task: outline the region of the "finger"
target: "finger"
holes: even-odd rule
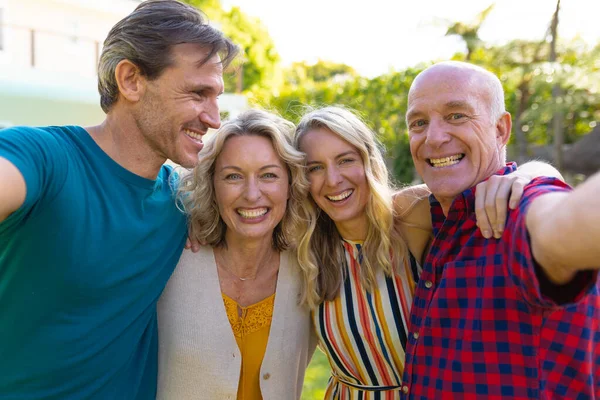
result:
[[[528,182],[524,182],[523,180],[519,179],[513,183],[509,203],[509,207],[512,209],[516,209],[519,203],[524,191],[524,187],[526,186]]]
[[[186,240],[184,248],[186,249],[190,249],[192,247],[191,242],[189,238],[189,236]]]
[[[497,218],[494,224],[494,235],[497,239],[501,237],[505,226],[508,209],[508,200],[511,189],[514,181],[508,180],[503,180],[500,185],[496,194],[495,202],[496,204],[496,214]]]
[[[484,237],[489,239],[492,235],[492,228],[485,211],[485,201],[487,182],[483,182],[476,185],[475,209],[477,224],[481,232]]]
[[[196,241],[195,240],[192,244],[192,252],[196,253],[200,250],[201,244]]]
[[[490,183],[488,185],[487,192],[485,198],[485,210],[493,232],[494,236],[498,238],[498,233],[496,230],[497,222],[498,218],[497,213],[496,199],[500,186],[502,185],[503,179],[498,179],[495,175],[494,179],[490,179]]]

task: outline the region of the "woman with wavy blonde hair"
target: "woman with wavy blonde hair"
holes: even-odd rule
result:
[[[158,399],[282,399],[299,399],[305,370],[314,350],[316,341],[311,324],[309,309],[300,303],[301,277],[292,240],[304,223],[303,199],[307,196],[308,185],[303,168],[303,155],[292,146],[293,124],[266,111],[250,110],[225,123],[210,140],[200,154],[198,166],[182,180],[178,194],[182,207],[188,215],[192,239],[208,244],[195,253],[188,251],[184,252],[159,302],[159,360]]]
[[[332,370],[332,375],[325,395],[326,399],[394,399],[400,396],[411,304],[420,269],[416,260],[422,260],[431,237],[431,220],[428,201],[429,192],[424,185],[407,188],[396,194],[390,182],[381,149],[375,135],[360,118],[348,110],[340,107],[326,107],[305,113],[296,129],[295,146],[306,154],[306,169],[310,187],[306,204],[308,228],[299,239],[298,258],[304,277],[302,299],[313,308],[312,317],[321,348],[328,357]],[[514,182],[521,186],[532,177],[514,174],[503,178],[498,186],[478,189],[477,196],[497,207],[506,210],[509,192]],[[478,224],[483,221],[478,212]]]

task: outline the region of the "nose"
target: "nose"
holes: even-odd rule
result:
[[[221,126],[221,122],[219,108],[217,99],[212,99],[206,101],[206,107],[201,111],[199,116],[200,122],[212,129],[217,129]]]
[[[342,177],[339,170],[336,165],[332,167],[328,167],[326,173],[327,185],[332,187],[337,185],[342,181]]]
[[[438,148],[449,142],[451,139],[447,129],[447,124],[437,118],[432,118],[429,123],[427,131],[425,143],[430,146],[434,148]]]
[[[255,178],[251,177],[246,182],[245,192],[244,195],[245,199],[251,202],[259,200],[261,197],[261,190],[259,182]]]

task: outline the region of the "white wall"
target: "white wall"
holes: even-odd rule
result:
[[[4,2],[5,47],[0,58],[0,64],[10,65],[14,67],[31,68],[31,30],[34,30],[35,58],[35,68],[48,71],[62,71],[84,76],[94,77],[96,72],[97,51],[101,50],[101,45],[111,27],[124,16],[133,10],[140,3],[131,0],[0,0],[0,7]]]
[[[3,48],[0,52],[0,125],[45,125],[62,124],[95,125],[103,120],[104,114],[99,105],[99,97],[96,87],[96,63],[104,40],[113,25],[133,10],[141,2],[137,0],[0,0],[0,7],[3,11],[3,28]],[[244,96],[226,95],[221,97],[220,107],[233,115],[247,107]],[[34,33],[34,65],[32,65],[32,29]]]

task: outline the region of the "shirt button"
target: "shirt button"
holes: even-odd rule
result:
[[[263,379],[265,380],[268,380],[270,377],[270,373],[266,373],[263,375]]]
[[[415,340],[417,340],[419,338],[419,334],[418,332],[414,332],[413,335],[412,335]]]
[[[408,386],[404,385],[402,388],[402,392],[405,394],[407,394],[409,390]]]
[[[425,287],[428,289],[432,288],[433,284],[431,281],[427,280],[425,283]]]

